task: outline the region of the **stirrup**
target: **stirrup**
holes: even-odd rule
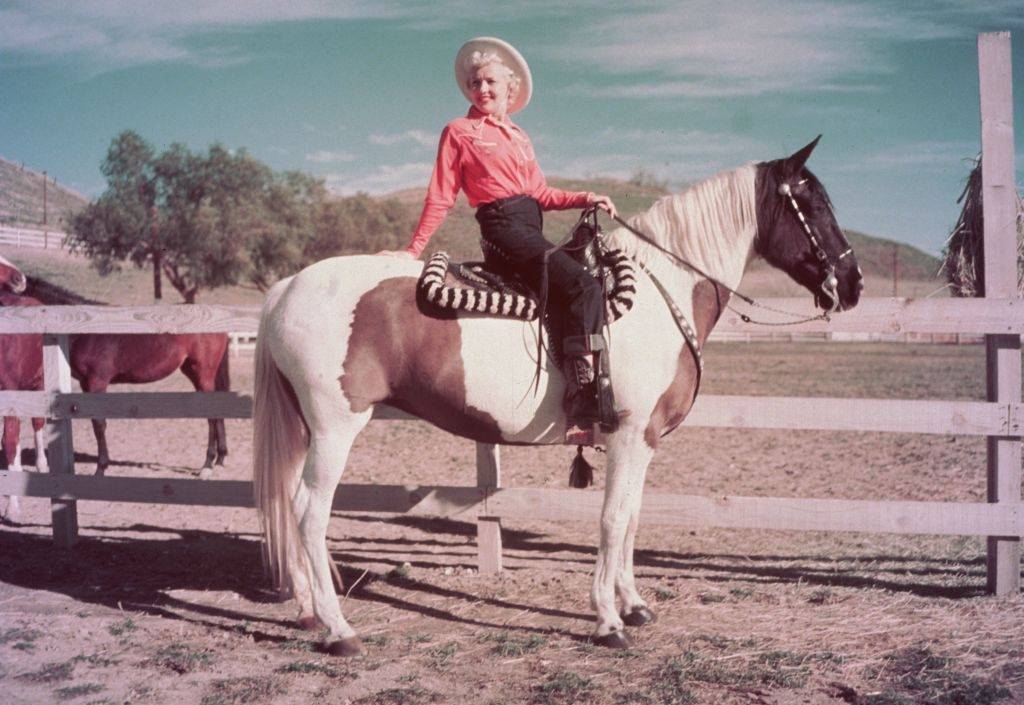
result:
[[[576,394],[589,394],[593,402],[588,411],[578,415],[587,421],[596,422],[604,433],[611,433],[617,430],[619,425],[619,415],[615,409],[614,396],[608,366],[604,336],[597,334],[566,337],[563,343],[563,352],[567,360],[574,357],[582,360],[593,354],[593,365],[591,369],[593,380],[566,380],[570,383],[575,382]],[[570,364],[578,364],[590,367],[589,363],[575,360]]]

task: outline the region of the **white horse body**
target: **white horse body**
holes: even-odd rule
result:
[[[373,404],[385,403],[404,408],[448,430],[473,439],[505,443],[540,444],[561,442],[564,425],[562,376],[545,355],[536,394],[533,389],[536,366],[536,323],[461,314],[447,321],[422,314],[414,302],[414,284],[422,265],[381,256],[331,258],[313,265],[271,289],[264,307],[257,347],[254,429],[254,481],[272,570],[280,583],[290,587],[299,603],[301,624],[318,620],[330,629],[329,650],[344,655],[359,652],[359,641],[341,613],[333,587],[325,538],[331,503],[354,438],[371,417]],[[697,367],[661,294],[647,274],[638,271],[634,309],[609,327],[610,366],[617,407],[624,411],[619,429],[603,438],[608,454],[600,544],[591,598],[597,613],[596,637],[611,646],[629,645],[622,626],[654,620],[633,582],[632,557],[645,473],[659,436],[679,422],[690,408],[696,391]],[[724,306],[724,288],[738,286],[758,232],[755,186],[759,165],[748,165],[705,181],[680,195],[666,197],[632,222],[664,248],[719,281],[697,311],[694,302],[700,287],[711,283],[622,228],[609,234],[609,241],[656,275],[703,342]],[[814,143],[779,167],[780,172],[799,174]]]

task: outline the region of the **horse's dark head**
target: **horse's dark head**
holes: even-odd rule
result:
[[[5,288],[19,295],[25,291],[27,284],[27,280],[24,274],[12,263],[0,255],[0,289]]]
[[[755,250],[771,264],[785,271],[814,295],[816,304],[824,310],[850,309],[857,304],[863,287],[863,277],[851,247],[838,225],[828,195],[820,182],[804,165],[819,140],[820,135],[809,144],[789,157],[759,164],[757,182],[757,206],[758,234],[755,243]]]

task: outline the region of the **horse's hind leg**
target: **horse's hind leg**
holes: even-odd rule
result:
[[[45,425],[45,418],[33,418],[32,422],[35,448],[36,452],[36,470],[39,472],[49,472],[48,462],[45,451],[46,447],[45,435],[44,431]]]
[[[615,607],[616,588],[623,570],[627,536],[635,513],[639,512],[645,472],[654,451],[645,442],[642,430],[625,427],[609,437],[606,487],[601,519],[601,537],[591,596],[592,605],[598,614],[594,640],[598,644],[619,648],[631,647],[631,642],[624,630],[624,621]]]
[[[106,419],[94,418],[92,424],[97,445],[97,461],[96,476],[103,476],[110,463],[109,455],[106,437]],[[108,384],[107,380],[88,377],[79,381],[84,393],[102,393],[106,391]]]
[[[369,412],[356,417],[349,417],[332,428],[317,428],[311,424],[311,440],[301,479],[293,499],[293,508],[298,521],[300,537],[309,569],[313,613],[329,630],[327,649],[332,655],[351,656],[361,652],[361,644],[354,629],[345,620],[339,605],[332,578],[331,560],[326,544],[326,536],[334,493],[343,472],[353,440],[371,416]],[[300,601],[300,622],[303,618],[301,596]]]

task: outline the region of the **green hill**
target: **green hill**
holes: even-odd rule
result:
[[[28,227],[40,227],[44,222],[44,175],[39,172],[0,157],[0,224],[16,225]],[[58,183],[48,175],[45,179],[46,223],[51,227],[63,229],[69,216],[87,204],[89,199],[83,195]]]

